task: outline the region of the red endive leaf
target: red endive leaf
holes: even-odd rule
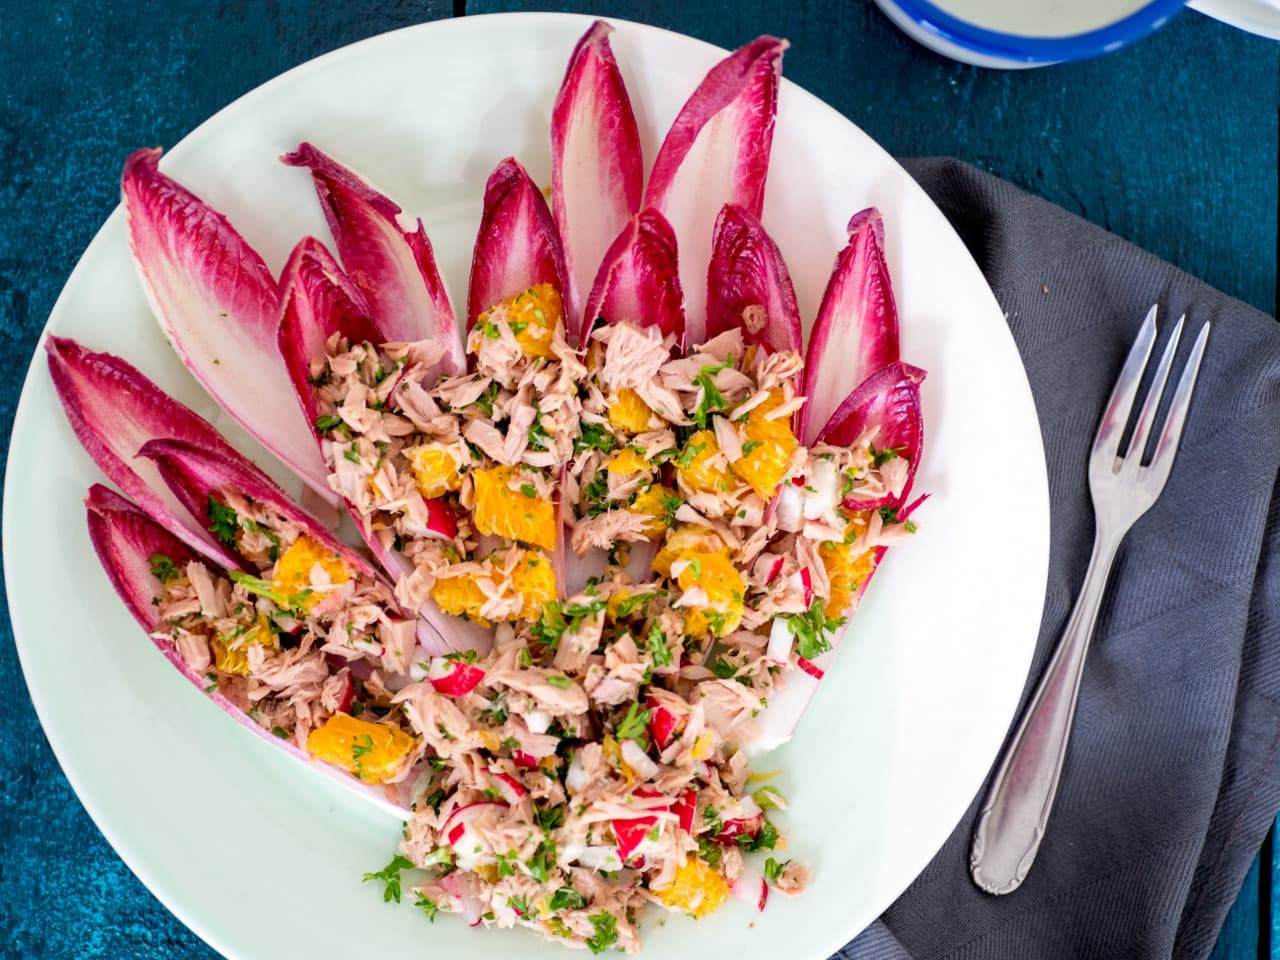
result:
[[[479,314],[537,284],[551,284],[563,297],[567,288],[563,251],[556,227],[543,195],[520,164],[512,157],[500,163],[487,181],[481,221],[474,249],[469,284],[467,326],[469,332]]]
[[[73,340],[50,335],[45,342],[50,374],[67,417],[80,443],[102,472],[149,515],[191,546],[225,564],[236,565],[232,557],[208,534],[206,526],[198,525],[169,490],[151,462],[136,455],[149,440],[160,438],[183,440],[230,456],[236,453],[210,424],[168,395],[126,361],[107,353],[92,352]]]
[[[813,673],[801,668],[792,669],[786,673],[783,684],[770,694],[768,706],[758,719],[759,738],[749,746],[753,752],[773,749],[790,739],[817,692],[822,676],[830,669],[844,636],[848,631],[854,613],[888,548],[881,545],[873,550],[871,568],[857,590],[847,621],[830,636],[831,649],[815,659],[809,666]],[[922,496],[898,511],[898,519],[906,521],[928,497]]]
[[[775,121],[782,55],[788,43],[766,35],[744,46],[713,67],[678,114],[655,159],[644,204],[658,208],[673,225],[680,244],[680,275],[685,297],[689,344],[700,344],[704,339],[705,285],[714,223],[725,203],[736,203],[756,217],[761,216]]]
[[[437,340],[446,349],[439,368],[448,375],[465,371],[463,347],[450,301],[436,265],[433,251],[420,218],[412,229],[404,229],[401,224],[402,209],[355,174],[306,141],[296,151],[281,158],[287,164],[309,168],[340,259],[349,278],[364,295],[372,310],[371,316],[387,341]]]
[[[192,670],[173,643],[152,635],[157,625],[156,608],[151,601],[160,595],[161,585],[151,571],[151,557],[158,552],[180,566],[196,558],[191,550],[129,502],[100,485],[90,488],[86,504],[90,538],[107,575],[123,601],[169,663],[210,701],[231,718],[276,749],[281,750],[383,810],[406,820],[408,813],[407,805],[390,801],[384,788],[360,783],[336,768],[315,760],[292,743],[281,739],[255,721],[217,690],[208,690],[208,679]],[[214,564],[214,573],[225,574]]]
[[[798,353],[803,349],[801,318],[792,282],[781,253],[756,216],[736,204],[726,204],[716,221],[707,284],[707,339],[731,329],[740,329],[747,344],[766,346],[773,352],[794,351]]]
[[[871,207],[854,215],[848,226],[849,241],[838,257],[819,309],[806,354],[803,393],[808,399],[798,415],[796,433],[803,442],[811,442],[818,429],[825,424],[852,384],[861,384],[870,374],[899,359],[899,336],[897,312],[883,250],[883,222],[877,209]]]
[[[585,343],[595,319],[602,318],[609,323],[628,321],[638,326],[658,326],[664,335],[672,334],[676,337],[678,349],[683,346],[686,322],[677,267],[676,237],[666,219],[656,210],[646,209],[631,220],[613,242],[606,254],[587,301],[578,342]]]
[[[925,370],[897,361],[875,372],[849,394],[818,434],[818,441],[837,446],[852,446],[868,428],[875,428],[874,446],[881,451],[896,451],[909,465],[905,487],[900,495],[871,500],[846,499],[845,505],[853,509],[866,510],[902,503],[909,494],[923,447],[923,423],[919,386],[926,376]]]
[[[155,440],[144,445],[139,454],[153,462],[162,478],[190,512],[208,527],[212,522],[209,513],[209,498],[223,499],[228,491],[233,491],[263,505],[297,526],[307,535],[339,555],[350,568],[369,578],[379,579],[380,575],[366,559],[334,535],[239,455],[229,456],[177,440]]]
[[[94,484],[85,501],[90,538],[101,563],[118,594],[143,629],[149,632],[157,627],[157,607],[151,602],[161,591],[160,581],[152,572],[151,557],[159,553],[181,566],[193,559],[205,559],[188,545],[151,519],[133,503],[101,484]]]
[[[314,426],[318,414],[314,389],[310,382],[312,361],[325,355],[327,339],[337,332],[353,343],[368,342],[378,344],[387,340],[370,318],[371,310],[361,291],[357,289],[321,242],[306,236],[292,252],[281,279],[282,304],[278,337],[278,345],[296,395],[313,433],[317,437]]]
[[[579,41],[572,54],[552,112],[551,127],[552,163],[552,209],[563,245],[568,284],[569,330],[575,330],[592,282],[611,242],[640,208],[644,170],[638,130],[631,103],[609,43],[610,25],[597,19]]]
[[[327,473],[297,403],[276,346],[279,309],[277,286],[265,263],[223,215],[158,170],[159,150],[139,150],[128,158],[121,181],[133,259],[147,297],[165,333],[184,364],[226,412],[328,501],[335,498],[326,481]]]

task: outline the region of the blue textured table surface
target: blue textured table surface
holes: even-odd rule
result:
[[[1274,315],[1276,307],[1278,111],[1280,107],[1280,47],[1187,12],[1143,44],[1098,61],[1021,73],[984,72],[939,59],[902,38],[866,1],[813,0],[774,7],[763,0],[651,0],[554,7],[648,21],[731,48],[764,31],[791,39],[785,73],[839,109],[898,155],[953,154],[1041,194]],[[115,204],[121,161],[137,145],[171,145],[208,115],[275,74],[329,50],[379,32],[439,17],[525,8],[502,0],[384,0],[366,4],[319,0],[176,0],[156,6],[68,0],[59,4],[7,5],[0,41],[0,316],[0,436],[4,449],[27,361],[57,294],[84,247]],[[0,899],[0,956],[7,958],[182,958],[215,956],[147,893],[108,846],[79,805],[44,740],[21,678],[7,614],[0,617]],[[1215,951],[1215,958],[1272,956],[1272,865],[1269,847],[1252,870]]]

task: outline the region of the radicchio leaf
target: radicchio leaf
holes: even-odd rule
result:
[[[628,95],[608,40],[613,27],[597,19],[579,41],[571,57],[553,109],[551,122],[553,214],[563,243],[568,285],[568,330],[575,329],[595,275],[609,245],[640,207],[643,185],[643,163],[638,130]]]
[[[471,328],[481,313],[537,284],[550,283],[563,298],[567,286],[564,257],[560,237],[543,195],[522,166],[512,157],[500,163],[486,183],[482,216],[474,249],[469,284],[467,330]]]
[[[908,463],[907,478],[901,494],[872,500],[845,499],[844,503],[849,509],[863,510],[900,505],[909,494],[923,448],[923,423],[919,386],[926,376],[925,370],[897,361],[875,372],[849,394],[818,434],[818,442],[844,447],[852,446],[869,429],[875,429],[874,446],[881,451],[892,451]]]
[[[164,557],[180,568],[192,559],[205,559],[186,543],[152,520],[133,503],[101,484],[93,484],[85,501],[90,538],[101,563],[119,596],[142,628],[149,633],[157,627],[159,613],[152,601],[161,593],[161,583],[154,571],[153,557]]]
[[[454,314],[421,219],[416,221],[416,229],[401,228],[402,208],[311,144],[303,142],[296,151],[281,158],[288,165],[309,167],[339,255],[348,277],[364,295],[385,341],[437,340],[445,350],[439,368],[445,375],[465,372],[465,357]]]
[[[653,209],[646,209],[632,219],[614,241],[606,254],[586,305],[578,342],[585,344],[595,320],[602,317],[609,323],[628,321],[639,326],[657,326],[664,335],[675,335],[678,349],[683,346],[686,322],[677,267],[676,239],[671,227],[662,214]]]
[[[281,279],[282,305],[277,342],[296,395],[314,435],[319,439],[314,427],[318,412],[312,376],[312,361],[325,356],[327,340],[336,333],[355,343],[367,341],[376,344],[387,341],[371,319],[371,310],[361,291],[351,282],[322,243],[312,237],[306,237],[294,248]]]
[[[139,453],[154,462],[161,476],[190,512],[207,525],[213,524],[209,512],[210,498],[223,501],[228,491],[233,491],[270,510],[301,529],[305,534],[340,556],[349,568],[371,579],[381,578],[368,561],[335,536],[273,484],[266,482],[259,472],[240,456],[208,451],[188,443],[172,440],[156,440],[146,444]]]
[[[788,42],[765,35],[742,47],[712,68],[677,116],[654,162],[644,203],[660,210],[673,225],[681,247],[680,277],[685,296],[689,343],[700,344],[705,339],[704,318],[706,299],[705,280],[712,247],[711,239],[714,222],[725,203],[736,203],[756,217],[761,215],[776,115],[782,56]]]
[[[170,492],[152,463],[136,454],[146,442],[158,438],[181,440],[228,455],[237,454],[209,423],[173,399],[126,361],[111,354],[90,351],[72,339],[50,336],[45,341],[50,374],[68,420],[81,444],[103,473],[131,498],[143,511],[189,545],[224,564],[235,565],[233,558],[187,515],[180,501]]]
[[[716,221],[707,284],[707,339],[731,329],[740,329],[747,344],[766,346],[773,352],[803,351],[802,324],[792,281],[780,251],[757,217],[737,204],[726,204]]]
[[[121,183],[133,259],[148,299],[164,331],[186,367],[227,413],[326,499],[335,500],[326,480],[327,473],[297,403],[276,346],[280,304],[276,284],[265,263],[223,215],[158,170],[159,150],[138,150],[127,159]]]
[[[825,424],[851,384],[861,384],[870,374],[899,359],[899,336],[897,312],[883,249],[883,222],[877,209],[871,207],[854,215],[848,226],[849,242],[837,257],[835,267],[824,294],[806,353],[803,393],[808,400],[797,416],[796,434],[802,442],[811,443],[819,426]]]
[[[152,571],[152,558],[159,554],[180,567],[197,557],[189,548],[127,500],[100,485],[93,485],[86,500],[87,518],[91,540],[108,577],[126,605],[155,645],[172,666],[223,712],[275,749],[279,749],[381,809],[402,819],[409,818],[408,803],[390,801],[383,788],[360,783],[332,766],[316,760],[292,743],[281,739],[256,722],[217,689],[209,689],[208,679],[192,670],[174,644],[153,634],[157,621],[157,611],[152,602],[161,593],[161,583]],[[214,572],[226,575],[214,565]]]

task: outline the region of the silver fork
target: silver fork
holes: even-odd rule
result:
[[[1177,385],[1149,465],[1141,464],[1186,317],[1176,323],[1137,419],[1127,450],[1122,456],[1119,444],[1155,341],[1157,307],[1151,307],[1106,406],[1090,456],[1088,477],[1095,513],[1095,543],[1081,591],[1062,636],[1016,734],[1003,759],[977,820],[971,851],[971,873],[975,883],[990,894],[1007,894],[1024,881],[1042,841],[1060,778],[1087,651],[1116,551],[1132,524],[1150,508],[1163,490],[1174,460],[1209,333],[1207,321],[1201,329]]]

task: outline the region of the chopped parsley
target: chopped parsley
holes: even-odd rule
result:
[[[352,759],[356,770],[356,774],[359,779],[364,779],[363,758],[373,750],[374,746],[371,734],[364,734],[356,737],[352,747]],[[395,899],[399,900],[398,894]]]
[[[475,404],[482,410],[486,417],[493,418],[494,405],[498,397],[500,388],[497,382],[491,382],[482,395],[476,399]]]
[[[684,448],[676,459],[677,468],[688,471],[697,457],[705,448],[705,444],[686,443]]]
[[[547,809],[539,810],[535,811],[535,818],[539,826],[545,831],[549,832],[559,826],[563,820],[564,811],[563,807],[552,807]]]
[[[652,657],[655,667],[667,666],[672,663],[673,658],[671,650],[668,644],[666,634],[656,622],[651,628],[646,645]]]
[[[763,441],[755,440],[748,440],[742,444],[742,453],[744,457],[750,456],[750,454],[763,445]]]
[[[429,921],[433,923],[439,910],[438,904],[418,892],[415,905],[422,910]]]
[[[787,625],[796,640],[796,653],[807,660],[812,660],[831,649],[830,634],[845,622],[845,618],[828,618],[825,613],[822,599],[815,597],[806,613],[793,615],[786,618]]]
[[[903,526],[907,533],[911,534],[915,534],[918,528],[914,522],[909,519],[904,522]]]
[[[562,689],[566,689],[573,686],[573,681],[566,676],[553,674],[546,678],[547,683],[555,687]]]
[[[343,451],[344,458],[351,462],[358,464],[362,461],[358,449],[358,443],[354,441]]]
[[[208,515],[210,522],[209,530],[224,545],[235,548],[236,544],[236,535],[239,528],[238,516],[235,510],[210,495],[208,499]]]
[[[766,859],[764,867],[764,877],[771,883],[776,885],[780,879],[783,872],[791,861],[789,860],[779,862],[772,857]]]
[[[727,404],[727,400],[714,383],[714,376],[721,371],[732,366],[734,358],[730,355],[721,364],[703,365],[700,371],[693,379],[693,383],[702,388],[702,398],[694,415],[699,428],[706,429],[708,414],[725,411]]]
[[[582,453],[594,449],[606,453],[612,452],[616,444],[616,440],[604,425],[582,422],[580,426],[580,435],[575,439],[574,448],[576,453]]]
[[[872,444],[869,448],[870,457],[874,466],[879,467],[888,461],[896,458],[908,448],[904,445],[882,449],[878,449]]]
[[[652,591],[627,595],[616,602],[614,615],[614,619],[622,619],[630,616],[645,603],[659,596],[660,591]]]
[[[534,484],[526,482],[521,484],[520,491],[525,497],[532,499],[537,499],[537,490]]]
[[[878,512],[884,524],[889,524],[896,523],[898,519],[897,516],[897,507],[881,507]]]
[[[738,835],[736,839],[738,846],[745,852],[757,852],[763,850],[774,850],[779,838],[777,830],[767,818],[763,820],[760,831],[754,837],[744,833]]]
[[[616,917],[610,912],[604,911],[597,914],[590,914],[589,918],[595,929],[595,935],[585,941],[588,948],[595,954],[599,954],[615,944],[618,939],[616,928]]]
[[[625,716],[617,725],[615,732],[619,741],[627,739],[634,740],[643,748],[647,748],[647,728],[650,718],[650,713],[649,709],[639,710],[639,702],[632,702]]]
[[[271,545],[268,550],[268,558],[271,563],[275,563],[279,559],[280,537],[248,517],[242,521],[243,528],[249,532],[260,533],[267,538]]]
[[[569,627],[563,615],[562,604],[558,601],[553,601],[543,606],[541,618],[530,629],[530,634],[533,640],[548,650],[553,651],[557,648],[560,638]]]
[[[533,855],[526,865],[530,877],[538,883],[544,883],[548,881],[551,871],[556,865],[556,844],[547,836],[542,841]]]
[[[571,887],[565,886],[557,890],[549,902],[549,909],[553,912],[558,912],[564,910],[573,910],[584,909],[587,905],[587,901],[578,891]]]
[[[529,448],[536,451],[544,451],[549,450],[552,438],[541,424],[541,416],[540,411],[535,417],[534,421],[529,428],[528,439]]]
[[[384,902],[401,902],[401,872],[414,867],[413,863],[403,856],[397,854],[383,870],[373,873],[364,873],[363,881],[380,880],[384,882]]]
[[[178,574],[178,570],[172,559],[162,553],[156,552],[149,557],[150,571],[162,583],[166,583]]]
[[[336,415],[321,415],[315,421],[315,428],[318,433],[323,434],[327,433],[342,424],[342,418]]]

